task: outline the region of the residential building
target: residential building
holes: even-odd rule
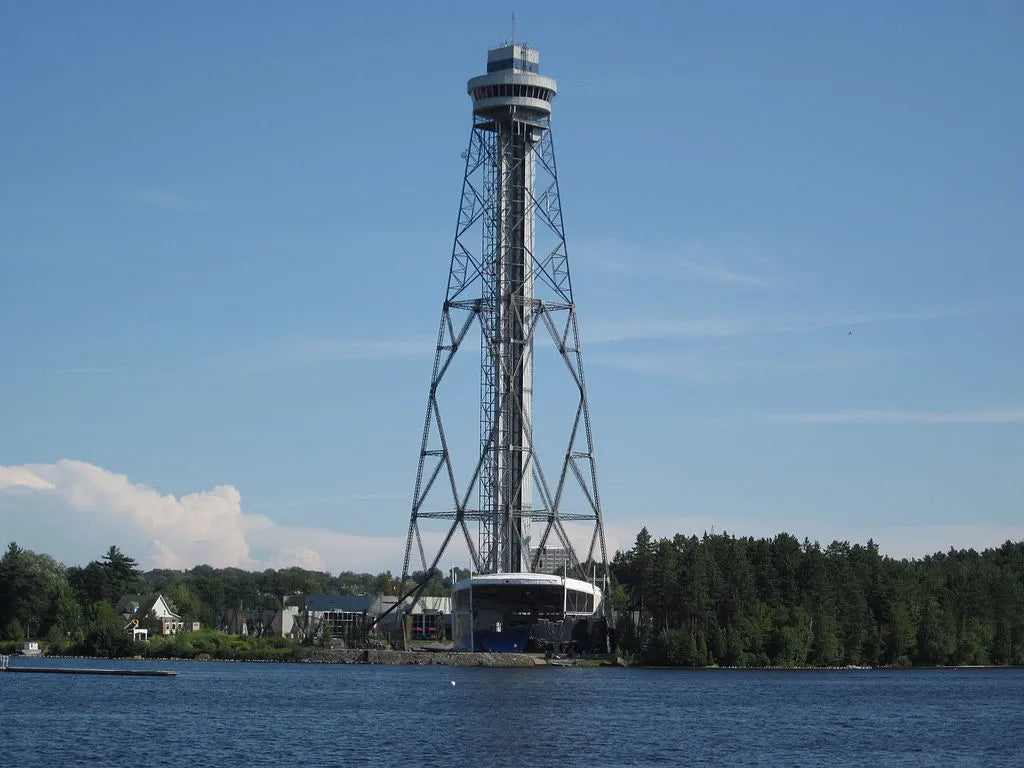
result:
[[[146,620],[154,620],[158,625],[160,634],[164,636],[170,636],[182,631],[197,631],[200,627],[199,622],[184,622],[181,617],[172,610],[170,605],[160,593],[148,596],[125,596],[118,603],[114,610],[129,623],[131,619]]]

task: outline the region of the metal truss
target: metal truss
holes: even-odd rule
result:
[[[607,555],[580,338],[571,283],[551,130],[547,117],[520,119],[514,114],[504,122],[477,116],[471,131],[445,300],[442,307],[402,570],[403,584],[411,579],[410,566],[414,561],[426,573],[435,569],[454,538],[462,536],[477,574],[538,569],[542,549],[550,544],[565,549],[571,575],[586,579],[595,565],[607,574]],[[532,405],[532,365],[534,346],[555,349],[578,396],[563,452],[549,475],[533,440]],[[459,475],[453,463],[439,397],[456,354],[469,344],[480,351],[480,451],[468,474]],[[444,520],[444,535],[431,558],[424,545],[421,521]],[[585,557],[579,558],[564,524],[591,526]],[[567,508],[569,494],[580,508]],[[535,545],[529,532],[542,530]],[[532,503],[520,503],[524,494]]]

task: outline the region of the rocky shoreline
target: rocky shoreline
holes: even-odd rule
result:
[[[355,664],[403,665],[475,666],[498,667],[531,667],[544,663],[544,659],[526,654],[507,654],[451,652],[436,652],[346,649],[313,649],[309,654],[300,659],[298,663]]]

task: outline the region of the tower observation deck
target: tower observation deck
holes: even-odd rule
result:
[[[463,647],[488,647],[479,638],[506,635],[531,644],[537,622],[604,616],[603,590],[597,584],[607,575],[607,556],[582,355],[565,239],[550,119],[558,83],[540,72],[539,51],[514,43],[487,52],[487,73],[468,80],[473,116],[446,294],[442,309],[402,571],[403,583],[411,579],[410,565],[430,574],[454,541],[464,542],[474,577],[455,586],[457,644]],[[452,454],[467,455],[464,447],[455,447],[445,427],[465,415],[466,397],[449,404],[444,398],[457,353],[471,345],[479,350],[479,443],[471,464],[456,467]],[[570,396],[544,409],[544,422],[534,424],[535,396],[542,397],[553,378],[559,378]],[[542,553],[553,548],[562,551],[565,562],[560,575],[538,573]],[[553,365],[542,369],[541,387],[535,394],[535,373],[543,353]],[[423,535],[430,525],[438,542],[430,559]],[[541,462],[541,454],[556,457],[552,464]]]

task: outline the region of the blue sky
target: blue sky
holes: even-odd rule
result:
[[[446,278],[471,115],[464,81],[484,71],[486,51],[511,34],[510,11],[478,3],[179,3],[168,6],[0,3],[0,360],[0,538],[83,563],[116,542],[147,565],[239,564],[399,570],[437,324]],[[875,541],[901,556],[1024,538],[1024,267],[1022,62],[1024,12],[1018,3],[587,3],[516,3],[518,36],[541,50],[541,70],[560,81],[553,119],[569,251],[585,353],[606,522],[613,545],[628,546],[642,524],[660,535],[709,531]]]

